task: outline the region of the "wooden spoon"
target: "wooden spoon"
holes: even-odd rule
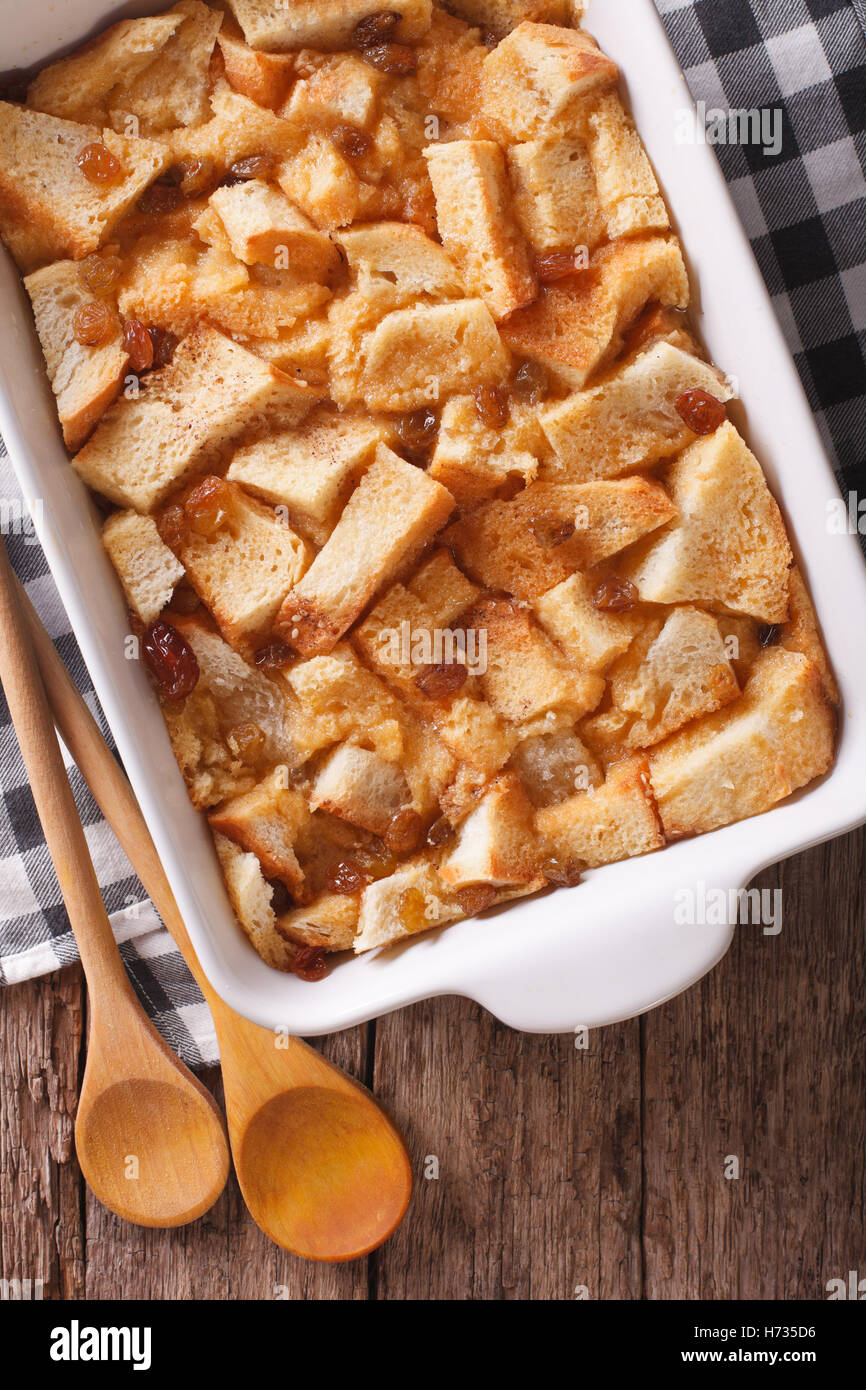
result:
[[[82,1173],[99,1200],[116,1214],[139,1225],[161,1227],[185,1224],[208,1210],[220,1196],[228,1176],[229,1154],[222,1118],[213,1098],[172,1052],[145,1016],[129,983],[109,923],[62,758],[5,547],[0,542],[0,676],[37,807],[87,979],[90,1001],[90,1028],[85,1072],[76,1122],[76,1146]]]
[[[272,1033],[235,1014],[216,994],[201,969],[149,833],[131,789],[32,606],[22,593],[31,638],[57,726],[103,813],[136,870],[209,1004],[218,1036],[232,1150],[242,1193],[256,1223],[276,1244],[308,1258],[334,1262],[359,1257],[382,1243],[402,1221],[411,1193],[411,1168],[403,1140],[369,1092],[298,1039]]]

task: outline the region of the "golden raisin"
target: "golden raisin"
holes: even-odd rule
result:
[[[290,971],[306,982],[318,982],[327,975],[328,969],[324,949],[320,947],[300,946],[290,963]]]
[[[467,667],[459,662],[444,662],[425,666],[414,680],[414,684],[426,698],[437,701],[445,699],[454,694],[464,685],[468,677]]]
[[[243,157],[231,165],[225,182],[241,182],[253,179],[268,180],[274,175],[275,160],[273,155],[265,153]]]
[[[76,162],[83,175],[89,182],[106,185],[118,182],[123,176],[123,168],[117,157],[103,143],[95,142],[87,145],[78,154]]]
[[[196,534],[207,537],[213,535],[225,522],[231,509],[231,493],[228,484],[221,478],[212,475],[206,477],[187,494],[184,501],[184,509],[189,526]]]
[[[200,197],[212,190],[217,181],[217,177],[213,161],[208,158],[194,158],[179,167],[179,187],[184,198],[191,199]]]
[[[122,275],[123,267],[121,260],[116,255],[92,253],[81,262],[81,275],[85,285],[94,294],[101,295],[109,293],[114,287]]]
[[[638,592],[634,585],[629,581],[621,579],[615,576],[610,576],[601,581],[592,598],[593,604],[597,610],[619,613],[631,610],[638,601]]]
[[[398,915],[401,926],[409,934],[414,934],[425,930],[432,925],[426,911],[426,903],[424,895],[418,888],[410,887],[403,892],[399,902]]]
[[[372,138],[363,128],[350,124],[341,124],[334,127],[331,133],[331,139],[339,151],[348,159],[359,159],[368,153],[373,143]]]
[[[182,195],[179,188],[167,182],[157,182],[150,185],[139,198],[137,202],[138,210],[146,215],[162,215],[175,211],[182,201]]]
[[[331,870],[327,877],[325,886],[328,891],[342,895],[350,896],[360,892],[367,884],[368,880],[367,876],[355,861],[347,859],[339,862]]]
[[[353,42],[354,46],[361,49],[391,41],[400,18],[399,13],[388,11],[381,11],[362,18],[355,26],[353,33]]]
[[[248,722],[233,727],[226,737],[226,742],[233,753],[245,763],[253,764],[260,758],[265,749],[266,739],[265,733],[259,725],[253,722]]]
[[[675,400],[675,409],[689,428],[698,435],[708,435],[714,433],[727,420],[725,404],[701,388],[686,391]]]
[[[513,378],[512,389],[515,394],[532,406],[537,404],[547,395],[549,387],[549,379],[547,371],[541,364],[527,359],[520,364]]]
[[[538,280],[543,284],[554,283],[563,279],[583,272],[587,267],[584,259],[579,253],[569,252],[554,252],[535,258],[535,270]]]
[[[254,657],[254,664],[260,669],[266,671],[284,669],[292,664],[296,658],[296,654],[289,646],[282,642],[275,641],[256,651]]]
[[[484,911],[494,904],[498,895],[496,889],[490,885],[482,884],[463,888],[457,891],[455,896],[466,916],[472,916]]]
[[[377,69],[391,76],[407,76],[417,71],[417,57],[414,49],[405,45],[394,43],[382,43],[363,47],[361,51],[363,59]]]
[[[422,827],[422,821],[420,815],[410,807],[405,807],[394,815],[384,834],[385,845],[396,854],[408,853],[415,849],[420,838]]]
[[[188,539],[189,528],[186,513],[183,506],[179,504],[171,504],[163,510],[157,519],[157,528],[161,538],[168,547],[175,551],[185,545]]]
[[[377,881],[392,874],[396,868],[395,851],[387,847],[383,840],[375,838],[368,844],[359,844],[354,851],[354,861],[361,870],[368,881]]]
[[[92,347],[104,344],[114,335],[116,327],[115,319],[111,311],[105,303],[98,301],[93,301],[80,305],[74,314],[72,321],[73,336],[78,343]]]
[[[124,346],[129,358],[129,365],[133,372],[140,373],[150,368],[153,364],[153,343],[149,332],[141,322],[135,319],[131,319],[124,322],[123,333]]]
[[[501,389],[489,385],[477,387],[473,393],[476,412],[481,421],[489,428],[494,429],[504,426],[509,414],[507,397]]]

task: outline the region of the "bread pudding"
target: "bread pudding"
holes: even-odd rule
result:
[[[690,278],[654,172],[618,89],[618,69],[581,26],[580,0],[389,0],[234,0],[220,8],[184,0],[162,15],[120,22],[0,102],[0,234],[23,273],[73,469],[95,494],[104,536],[192,803],[206,816],[239,924],[268,964],[316,981],[332,953],[380,948],[532,893],[578,885],[582,873],[766,811],[832,766],[839,696],[806,585],[760,464],[739,432],[734,384],[710,361],[689,320]]]

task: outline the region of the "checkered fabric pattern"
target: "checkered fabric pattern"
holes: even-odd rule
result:
[[[866,493],[866,2],[861,0],[655,0],[695,99],[721,110],[767,108],[783,112],[783,147],[776,157],[755,146],[718,146],[717,151],[832,457],[836,458],[842,490]],[[75,769],[70,774],[96,868],[128,972],[144,1006],[170,1044],[192,1067],[214,1062],[217,1053],[212,1021],[200,994]],[[46,973],[76,958],[76,952],[4,702],[0,696],[0,984]],[[85,669],[35,537],[25,527],[22,534],[6,537],[12,561],[65,661],[108,735]],[[0,441],[0,497],[14,499],[19,494]]]
[[[866,0],[655,0],[694,97],[710,111],[761,108],[782,111],[782,149],[775,157],[756,145],[720,145],[715,148],[762,271],[832,459],[836,462],[842,490],[866,496],[866,101]]]

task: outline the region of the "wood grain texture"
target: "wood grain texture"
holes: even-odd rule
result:
[[[588,1052],[577,1052],[573,1039],[515,1035],[469,1001],[439,998],[322,1043],[325,1054],[374,1087],[407,1135],[414,1159],[417,1193],[398,1235],[370,1258],[334,1268],[308,1264],[274,1248],[250,1222],[233,1182],[213,1211],[192,1226],[171,1232],[137,1231],[87,1200],[85,1265],[82,1190],[70,1142],[80,1055],[81,991],[76,969],[0,992],[2,1128],[0,1132],[1,1277],[46,1277],[46,1297],[392,1299],[572,1299],[583,1285],[591,1298],[825,1298],[827,1280],[862,1266],[866,1237],[866,1089],[863,1084],[866,986],[864,879],[866,832],[860,831],[763,874],[758,886],[783,888],[784,927],[778,938],[742,927],[726,960],[690,992],[644,1018],[590,1035]],[[439,1159],[439,1179],[425,1179],[423,1159],[432,1153]],[[724,1178],[725,1157],[740,1157],[740,1179]]]

